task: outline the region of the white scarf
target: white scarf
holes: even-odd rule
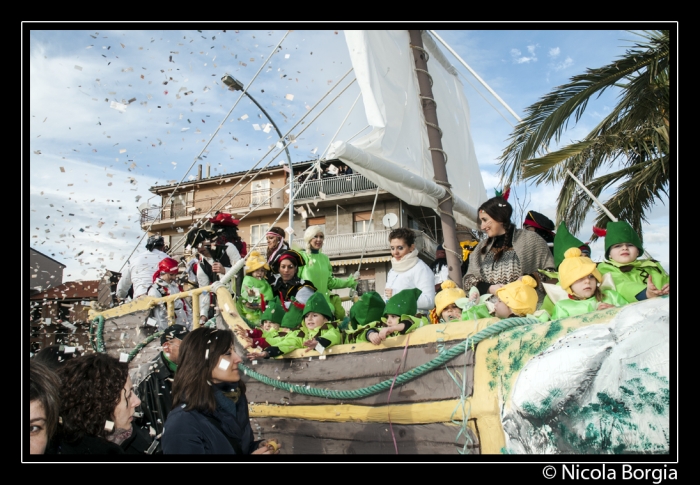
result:
[[[407,271],[415,266],[419,262],[418,253],[418,249],[414,249],[413,251],[403,256],[401,260],[396,260],[393,256],[391,259],[392,269],[398,273],[402,273]]]

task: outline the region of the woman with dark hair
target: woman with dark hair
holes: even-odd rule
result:
[[[153,442],[140,428],[133,426],[133,418],[135,410],[141,402],[135,392],[129,373],[128,364],[106,354],[92,353],[71,360],[59,369],[58,374],[62,382],[60,393],[61,404],[60,413],[62,424],[59,429],[55,452],[61,454],[136,454],[151,453],[155,446],[150,448]]]
[[[499,288],[520,278],[525,275],[531,275],[538,283],[538,308],[544,298],[545,293],[538,275],[538,269],[554,270],[554,263],[552,254],[543,238],[533,232],[516,228],[511,221],[513,209],[504,197],[498,196],[485,201],[479,208],[478,212],[481,223],[481,230],[487,234],[488,238],[481,241],[470,255],[468,272],[463,279],[463,288],[475,286],[481,294],[495,294]]]
[[[392,256],[391,263],[392,267],[387,276],[385,291],[385,299],[387,300],[400,291],[406,289],[420,289],[421,293],[417,302],[418,312],[427,316],[435,305],[435,279],[434,274],[430,267],[418,257],[418,250],[415,246],[415,233],[407,228],[398,228],[391,231],[389,235],[390,250]]]
[[[180,347],[180,360],[172,389],[173,407],[167,418],[162,437],[164,454],[278,454],[278,446],[275,440],[255,442],[250,424],[244,383],[240,382],[241,377],[238,365],[242,360],[234,351],[234,336],[232,330],[201,327],[189,333],[183,340]]]
[[[294,250],[286,250],[277,257],[273,272],[275,275],[275,279],[272,285],[273,294],[280,297],[280,301],[289,302],[293,298],[300,303],[304,304],[313,293],[317,291],[316,287],[311,281],[300,279],[298,275],[298,269],[304,266],[305,262],[301,254]]]
[[[541,213],[534,211],[528,211],[525,219],[523,222],[523,229],[531,231],[536,233],[542,237],[548,245],[553,254],[553,246],[555,234],[553,221]]]
[[[59,395],[60,381],[52,369],[38,360],[32,359],[30,363],[30,384],[29,388],[30,410],[30,431],[29,438],[30,454],[43,454],[57,427],[60,407]]]
[[[67,351],[67,346],[55,344],[46,347],[37,352],[31,360],[34,361],[41,362],[50,368],[55,371],[71,359],[74,358],[80,357],[81,353],[77,348],[71,346],[72,352]]]
[[[277,263],[280,255],[285,251],[290,249],[289,245],[284,241],[285,233],[283,229],[275,225],[274,227],[270,228],[266,235],[267,247],[267,263],[273,271],[277,271],[273,269]],[[274,284],[275,279],[275,274],[271,272],[268,275],[268,281],[271,285]]]

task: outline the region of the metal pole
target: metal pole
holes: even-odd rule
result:
[[[445,196],[438,204],[439,211],[443,233],[443,246],[446,252],[449,278],[461,288],[462,284],[461,263],[461,258],[457,251],[460,246],[457,238],[452,199],[450,194],[441,140],[441,135],[438,127],[437,106],[434,100],[428,70],[426,53],[423,48],[423,43],[420,30],[408,30],[416,67],[416,72],[425,119],[428,125],[427,129],[431,154],[436,182],[447,189]]]
[[[618,218],[615,217],[585,186],[568,168],[566,172],[579,186],[598,206],[608,217],[612,222],[618,222]],[[644,253],[648,259],[653,259],[645,248]]]
[[[294,198],[293,185],[294,175],[291,158],[288,148],[285,144],[285,150],[288,162],[290,175],[289,192],[290,190],[289,219],[289,227],[293,228],[293,202]],[[256,101],[252,95],[245,91],[245,94],[251,99],[267,118],[275,129],[282,143],[285,143],[285,141],[278,127],[262,106]],[[290,235],[290,242],[292,238],[292,235]]]

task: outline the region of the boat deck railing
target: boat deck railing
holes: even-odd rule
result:
[[[366,191],[375,191],[378,186],[367,179],[367,178],[359,174],[353,174],[351,175],[341,175],[325,177],[321,179],[313,180],[307,180],[303,186],[298,190],[296,190],[294,196],[295,200],[299,200],[319,198],[323,198],[327,196],[353,194]]]

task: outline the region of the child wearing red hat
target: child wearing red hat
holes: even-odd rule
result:
[[[178,274],[178,263],[175,259],[167,257],[159,262],[158,269],[153,276],[153,283],[147,292],[148,296],[159,298],[179,293],[184,291],[176,282],[176,277]],[[173,302],[175,309],[175,320],[173,324],[182,325],[191,331],[192,323],[192,311],[189,305],[185,299],[178,299]],[[169,325],[166,303],[161,303],[153,308],[152,314],[157,323],[158,329],[163,330],[167,329]]]

